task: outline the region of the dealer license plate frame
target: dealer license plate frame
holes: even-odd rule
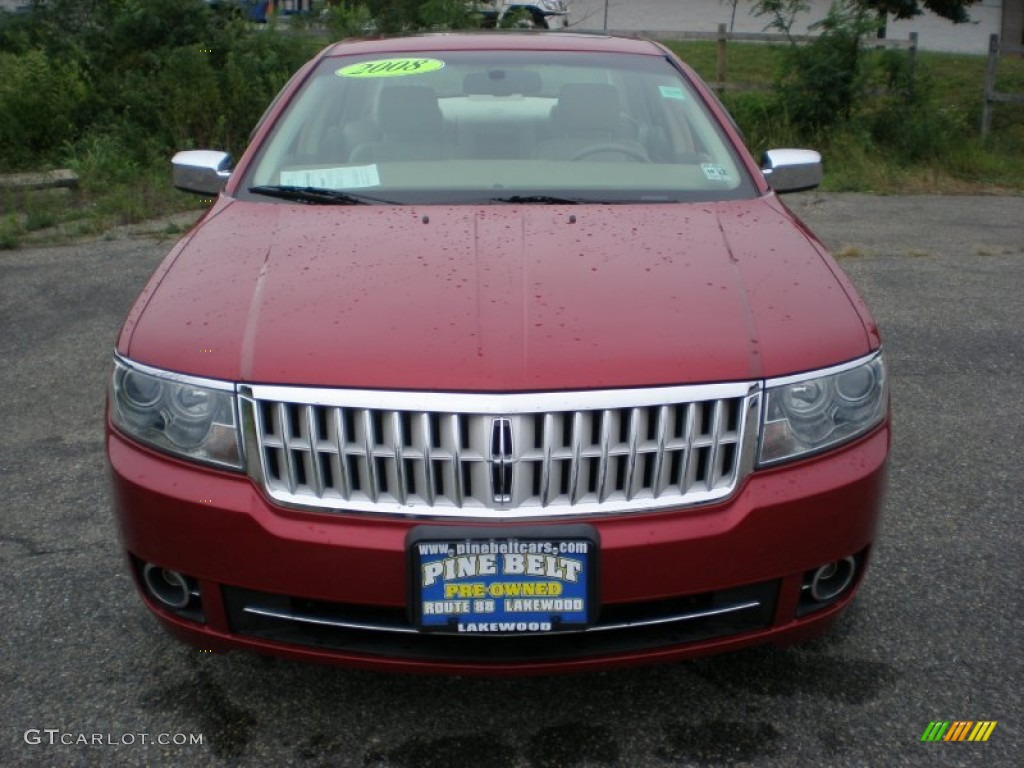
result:
[[[593,624],[599,612],[598,582],[600,541],[596,528],[583,524],[557,525],[493,528],[474,526],[417,526],[405,537],[408,565],[408,603],[412,626],[420,632],[480,636],[536,635],[582,631]],[[466,590],[445,596],[445,588],[468,586],[475,590],[471,597]],[[447,578],[473,567],[482,572]],[[506,600],[520,601],[511,605],[519,610],[508,611]],[[475,565],[459,561],[465,557],[476,558]],[[438,605],[438,603],[465,602],[469,605]],[[457,560],[446,570],[443,560]],[[487,600],[493,604],[491,612],[484,610]],[[534,612],[522,607],[542,607]],[[493,557],[491,563],[480,555]]]

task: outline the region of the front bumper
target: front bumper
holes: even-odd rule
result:
[[[766,642],[787,643],[813,636],[826,629],[850,602],[864,572],[882,504],[889,433],[887,424],[840,450],[749,475],[730,500],[702,507],[581,520],[594,528],[600,541],[599,624],[663,617],[692,617],[608,631],[523,637],[460,637],[425,635],[409,630],[406,536],[418,520],[302,511],[275,507],[247,477],[184,463],[140,447],[109,430],[107,442],[122,543],[132,559],[145,603],[178,638],[212,650],[244,649],[281,656],[388,670],[452,673],[545,673],[679,659]],[[188,575],[198,595],[185,611],[161,608],[141,585],[144,562]],[[807,599],[808,574],[819,566],[853,556],[857,565],[852,584],[833,599],[814,604]],[[717,610],[735,604],[750,606],[737,612]]]

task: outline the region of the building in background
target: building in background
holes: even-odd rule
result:
[[[629,0],[573,0],[571,22],[578,29],[601,30],[607,16],[607,28],[613,30],[643,30],[655,32],[661,30],[714,31],[721,22],[737,32],[760,32],[765,30],[766,18],[753,15],[754,0]],[[1010,43],[1020,43],[1024,24],[1024,0],[982,0],[969,8],[971,21],[965,24],[955,24],[929,12],[908,20],[889,20],[886,29],[886,37],[906,39],[910,32],[918,32],[920,48],[928,50],[982,54],[988,51],[990,34],[997,34]],[[802,16],[792,30],[796,34],[806,34],[810,25],[824,18],[831,4],[831,0],[806,0],[812,9]]]
[[[1003,0],[1001,35],[1001,40],[1009,44],[1024,45],[1024,0]]]
[[[760,32],[765,28],[765,19],[753,15],[754,0],[615,0],[571,0],[570,24],[576,29],[597,30],[604,28],[606,17],[608,30],[664,30],[714,31],[721,22],[738,32]],[[886,36],[892,38],[906,38],[912,30],[918,33],[920,47],[927,50],[981,54],[987,52],[990,34],[999,34],[1001,40],[1012,45],[1024,45],[1024,0],[981,0],[969,9],[971,22],[957,25],[928,12],[909,20],[888,20]],[[794,33],[805,34],[808,26],[824,17],[832,0],[807,0],[812,9],[794,29]],[[276,12],[285,14],[310,11],[313,0],[276,0]],[[28,8],[30,0],[0,0],[0,10],[11,11]],[[248,1],[254,5],[267,6],[266,2]]]

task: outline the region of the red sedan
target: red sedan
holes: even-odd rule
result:
[[[667,49],[651,42],[579,34],[429,35],[331,45],[295,75],[266,113],[236,167],[224,153],[192,150],[175,156],[175,182],[184,189],[217,197],[211,209],[168,255],[134,305],[117,342],[109,401],[107,445],[122,541],[144,602],[173,634],[206,649],[237,649],[379,669],[457,673],[553,672],[672,660],[767,642],[789,642],[820,633],[849,605],[867,567],[882,502],[890,438],[887,380],[879,333],[865,306],[829,254],[775,196],[820,182],[821,157],[808,150],[770,150],[759,168],[727,114],[699,78]]]

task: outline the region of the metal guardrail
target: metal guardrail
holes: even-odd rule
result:
[[[982,141],[986,139],[991,130],[993,104],[998,103],[1015,103],[1024,104],[1024,93],[1004,93],[996,90],[996,71],[999,55],[1024,55],[1024,46],[1018,45],[1000,45],[998,34],[992,34],[990,38],[985,80],[985,98],[982,115],[981,133]]]

